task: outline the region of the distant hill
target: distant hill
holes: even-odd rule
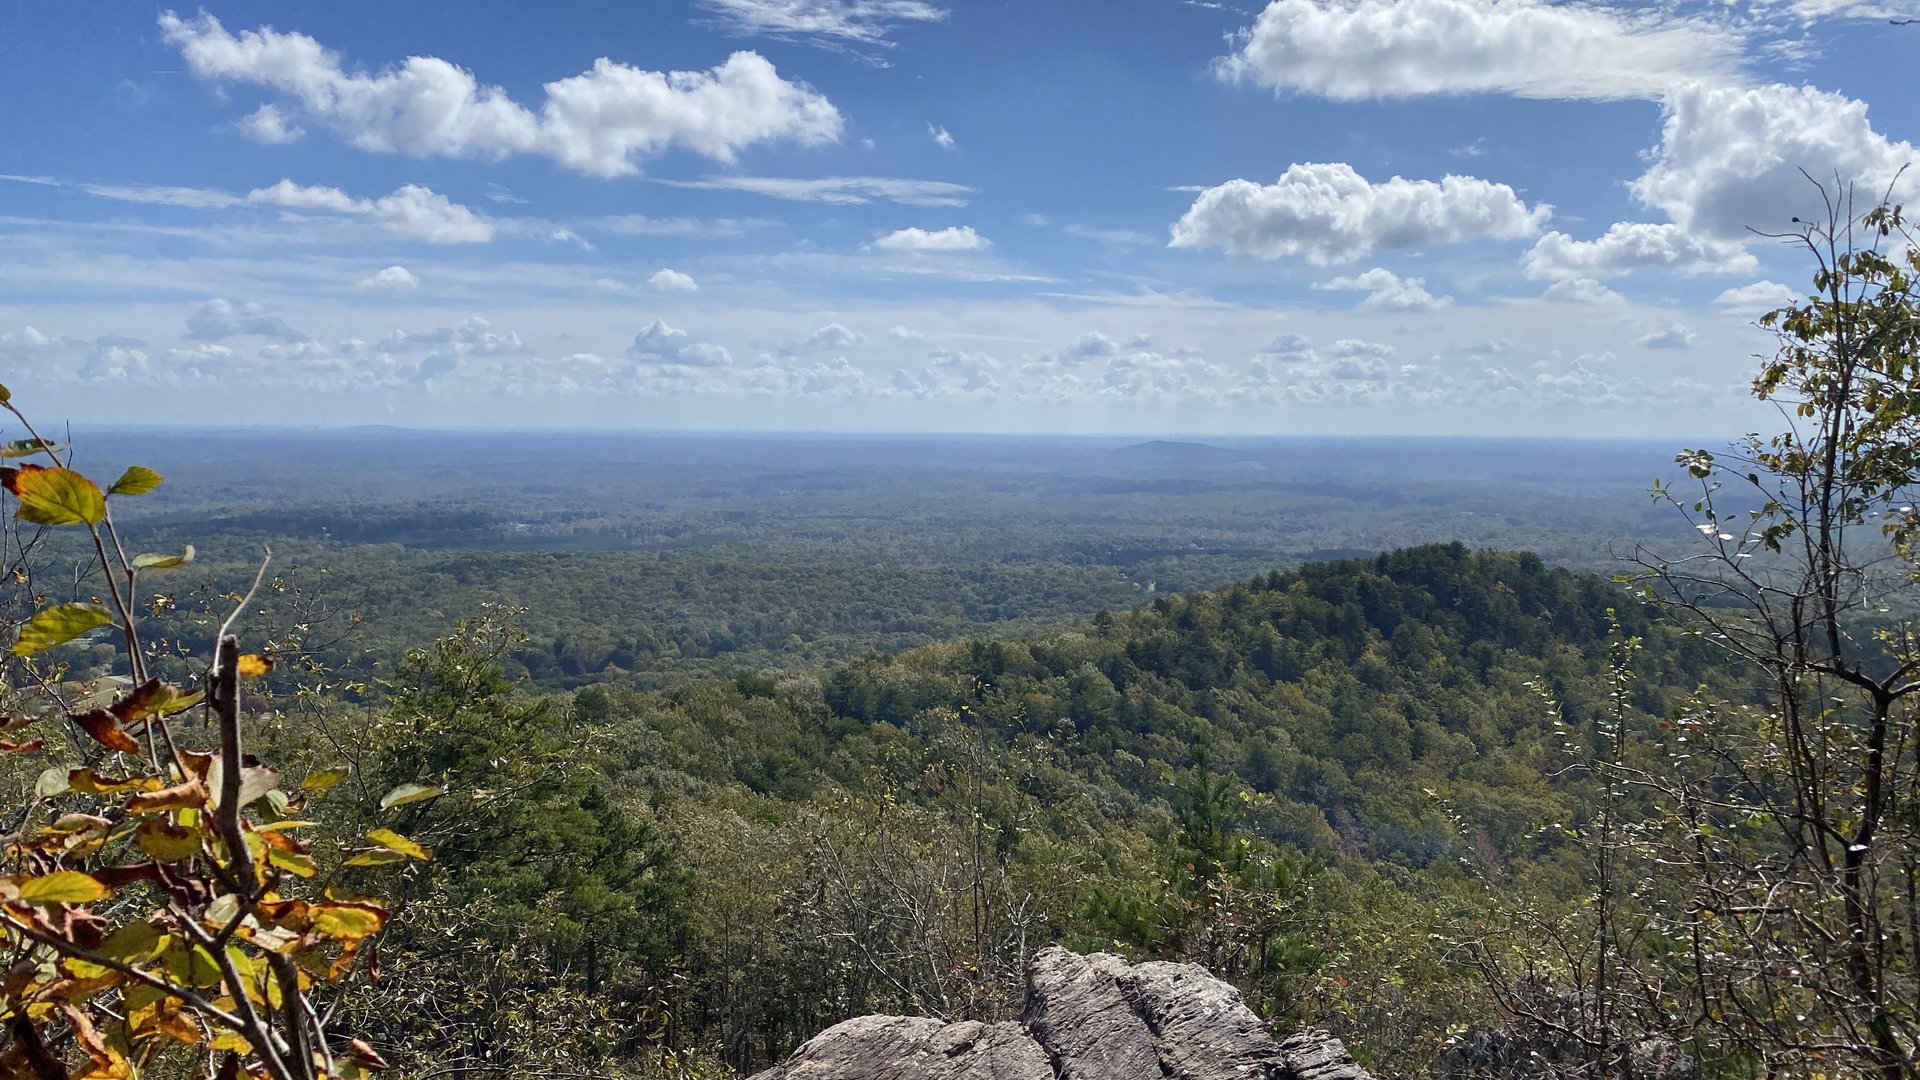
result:
[[[1115,457],[1133,464],[1146,465],[1182,466],[1227,464],[1243,460],[1244,455],[1236,451],[1204,443],[1169,440],[1154,440],[1120,447],[1110,452]]]

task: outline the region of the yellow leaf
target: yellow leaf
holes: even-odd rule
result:
[[[438,786],[413,783],[408,783],[397,786],[386,794],[380,801],[380,808],[384,810],[436,797],[444,793],[444,789]]]
[[[378,828],[367,832],[367,838],[380,846],[419,860],[427,860],[431,858],[431,852],[417,843],[389,829]]]
[[[151,816],[143,819],[135,831],[135,843],[144,852],[157,861],[166,862],[181,860],[199,853],[201,846],[200,834],[195,830],[183,828],[160,816]]]
[[[315,825],[314,821],[291,819],[261,824],[254,827],[254,832],[265,833],[277,832]]]
[[[317,869],[314,860],[305,854],[294,852],[269,849],[267,856],[271,865],[304,878],[315,876]]]
[[[19,884],[19,898],[24,901],[41,904],[85,904],[105,899],[112,894],[108,887],[87,874],[77,871],[59,871],[54,873],[24,880]]]
[[[136,775],[123,779],[102,775],[87,769],[73,769],[66,773],[68,786],[66,790],[89,794],[109,794],[124,791],[152,791],[163,787],[163,781],[157,777]]]
[[[318,793],[326,791],[352,774],[349,766],[337,766],[318,771],[308,776],[300,785],[302,789]]]
[[[26,464],[18,469],[0,469],[0,483],[15,495],[21,505],[16,516],[22,520],[41,525],[71,525],[98,524],[105,516],[106,507],[104,494],[94,482],[78,473],[62,467],[49,468]]]
[[[236,673],[239,677],[246,678],[259,677],[267,674],[273,670],[274,664],[273,660],[262,655],[249,653],[239,656],[237,664]]]
[[[83,980],[98,978],[113,972],[111,968],[80,959],[71,957],[60,960],[60,968],[73,978]]]
[[[327,936],[347,940],[355,940],[367,937],[379,931],[385,920],[385,912],[369,906],[351,904],[327,903],[314,906],[313,930]]]

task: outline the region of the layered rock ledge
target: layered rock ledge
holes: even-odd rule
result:
[[[1058,947],[1039,952],[1028,969],[1028,1001],[1021,1020],[991,1024],[912,1017],[868,1016],[845,1021],[817,1035],[780,1064],[757,1075],[753,1080],[1372,1080],[1335,1037],[1310,1028],[1277,1040],[1232,987],[1196,965],[1157,962],[1135,965],[1110,954],[1080,955]]]

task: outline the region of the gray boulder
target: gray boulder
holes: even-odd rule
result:
[[[903,1017],[861,1017],[834,1026],[800,1047],[790,1058],[754,1080],[1370,1080],[1336,1038],[1311,1028],[1278,1040],[1244,1003],[1235,989],[1198,966],[1157,962],[1135,965],[1108,954],[1081,955],[1051,947],[1034,957],[1028,971],[1028,1002],[1021,1021],[990,1024]]]
[[[758,1075],[757,1080],[1054,1080],[1054,1072],[1046,1055],[1018,1023],[985,1024],[971,1021],[950,1024],[923,1017],[866,1016],[842,1022],[814,1037],[783,1063]]]

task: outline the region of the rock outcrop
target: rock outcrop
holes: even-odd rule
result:
[[[1198,966],[1158,962],[1134,965],[1108,953],[1083,956],[1057,947],[1042,951],[1029,967],[1027,1007],[1019,1023],[944,1022],[926,1018],[871,1016],[848,1020],[816,1036],[778,1066],[759,1074],[754,1080],[1371,1080],[1333,1036],[1308,1028],[1278,1041],[1231,987]]]

